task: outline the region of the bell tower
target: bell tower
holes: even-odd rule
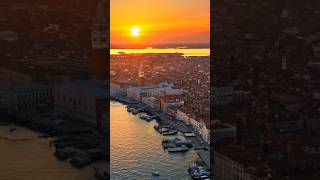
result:
[[[107,4],[102,2],[102,0],[98,0],[98,2],[95,17],[93,20],[91,32],[91,38],[92,56],[90,64],[92,65],[92,74],[96,80],[103,80],[107,79],[109,71],[108,65],[109,63],[110,58],[109,53],[110,55],[109,36],[109,18],[107,14],[104,10],[108,8]]]
[[[141,62],[140,65],[138,74],[139,82],[139,86],[142,87],[144,86],[144,73],[143,62]]]

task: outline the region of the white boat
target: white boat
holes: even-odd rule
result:
[[[180,147],[176,147],[172,148],[170,146],[167,150],[169,151],[167,152],[184,152],[190,150],[187,148],[188,147],[184,145]]]
[[[178,133],[178,131],[176,130],[170,130],[166,132],[163,132],[163,135],[173,135]]]
[[[192,164],[192,165],[188,167],[188,171],[190,175],[191,175],[193,179],[200,179],[198,180],[202,179],[200,180],[208,179],[209,177],[209,172],[205,170],[204,169],[203,167],[199,166],[195,165],[197,164]]]

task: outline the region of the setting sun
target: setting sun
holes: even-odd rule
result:
[[[136,26],[132,27],[131,28],[131,36],[136,37],[140,36],[140,27]]]
[[[209,44],[210,36],[210,1],[208,0],[196,0],[188,0],[188,3],[182,3],[186,1],[178,0],[141,0],[137,1],[121,0],[112,1],[110,1],[110,42],[112,47],[115,47],[119,45],[128,45],[137,47],[140,46],[153,46],[156,44]]]

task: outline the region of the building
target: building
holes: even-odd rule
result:
[[[100,0],[98,0],[97,10],[96,11],[96,15],[92,25],[91,37],[92,53],[91,62],[88,63],[92,65],[93,75],[97,80],[108,79],[109,75],[108,61],[109,62],[110,62],[110,58],[109,35],[109,20],[104,7],[108,7]]]
[[[126,96],[127,94],[127,87],[117,84],[113,83],[110,83],[110,97],[115,97]]]
[[[143,63],[141,62],[139,69],[139,75],[138,73],[139,83],[139,87],[143,87],[144,85],[144,74]]]
[[[233,87],[225,86],[227,87],[222,86],[224,87],[214,87],[214,101],[216,105],[221,105],[238,102],[242,100],[244,95],[244,91],[238,90],[234,90],[234,88]]]
[[[213,141],[216,142],[218,142],[224,139],[232,138],[236,138],[237,134],[237,129],[236,127],[229,124],[223,123],[221,123],[217,121],[216,120],[213,124],[214,137]]]
[[[184,105],[183,97],[181,95],[183,94],[175,93],[176,88],[171,90],[169,90],[160,94],[160,106],[161,110],[167,113],[169,108],[176,108],[183,107]],[[179,89],[177,91],[181,92],[179,90]]]
[[[189,112],[188,111],[186,108],[181,108],[179,109],[178,109],[176,113],[176,117],[177,119],[182,121],[193,126],[193,128],[195,128],[198,132],[201,129],[199,120],[194,117],[194,115]]]
[[[26,83],[28,82],[32,82],[34,78],[34,76],[28,73],[26,73],[22,72],[7,68],[2,67],[1,69],[0,67],[0,73],[1,75],[0,80],[14,81],[18,81]]]
[[[161,109],[163,112],[167,112],[169,108],[174,107],[182,107],[184,105],[184,101],[182,100],[176,99],[174,100],[161,100]]]
[[[214,165],[213,169],[216,179],[223,180],[272,180],[281,179],[278,174],[271,171],[272,170],[266,159],[261,155],[261,151],[257,149],[245,149],[234,145],[235,147],[230,146],[224,150],[215,149],[214,154]]]
[[[9,42],[14,42],[18,40],[19,39],[18,35],[14,32],[10,30],[6,30],[8,31],[0,31],[0,40],[6,41]]]
[[[67,115],[74,119],[77,119],[95,125],[100,128],[106,127],[107,123],[106,115],[109,111],[109,107],[106,106],[108,99],[108,95],[107,82],[104,80],[97,81],[89,80],[87,81],[78,81],[57,85],[54,91],[54,98],[55,110],[62,113]]]
[[[110,11],[103,11],[109,7],[106,2],[99,0],[98,1],[95,17],[93,20],[91,34],[91,40],[92,54],[91,58],[88,58],[90,67],[88,67],[88,70],[92,70],[93,79],[74,81],[57,85],[54,90],[54,100],[55,110],[74,119],[92,124],[101,129],[106,129],[108,125],[109,109],[108,105],[109,103],[109,88],[107,80],[109,76],[108,62],[110,61],[109,32],[109,17],[106,13]],[[114,93],[118,95],[118,92]]]
[[[206,121],[200,120],[200,127],[199,132],[203,140],[209,144],[210,144],[210,138],[211,140],[210,135],[210,128],[207,127],[211,127],[209,125],[204,122]]]
[[[272,120],[265,122],[265,126],[270,130],[276,130],[280,132],[292,132],[302,130],[306,129],[305,128],[305,121],[301,119],[296,120],[294,119],[290,119],[288,120],[280,120],[278,121]]]
[[[0,81],[0,113],[7,114],[15,114],[18,112],[26,112],[38,107],[39,105],[51,103],[52,97],[52,89],[50,86],[42,85],[38,83],[24,83],[12,81]]]
[[[189,114],[187,114],[184,110],[186,109],[182,108],[179,108],[181,109],[177,109],[176,116],[177,119],[182,121],[188,124],[190,124],[189,118]]]
[[[142,97],[142,103],[149,106],[150,107],[154,108],[158,110],[159,110],[161,109],[160,100],[158,97]]]
[[[128,88],[127,91],[127,96],[138,101],[142,101],[142,97],[148,96],[148,97],[152,96],[155,97],[159,97],[161,93],[169,93],[172,89],[173,91],[173,85],[171,84],[165,83],[161,83],[158,85],[153,85],[149,86],[137,87]],[[176,91],[181,91],[182,93],[182,90],[178,90]]]
[[[24,63],[17,62],[13,62],[15,63],[6,64],[6,67],[4,67],[0,68],[0,73],[1,75],[0,80],[14,81],[18,82],[27,83],[35,82],[44,83],[56,83],[67,82],[75,78],[76,80],[76,77],[68,73],[64,72],[60,70],[55,70],[41,67]],[[19,63],[19,66],[17,66],[17,63]]]
[[[227,156],[222,153],[215,151],[214,152],[214,174],[216,177],[217,178],[221,180],[229,180],[240,179],[244,179],[244,166],[240,163]]]

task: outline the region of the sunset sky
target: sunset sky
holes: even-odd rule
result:
[[[111,40],[111,46],[115,44],[142,44],[151,46],[155,44],[194,43],[209,43],[210,19],[210,0],[111,0],[110,12],[111,16],[110,28]]]

